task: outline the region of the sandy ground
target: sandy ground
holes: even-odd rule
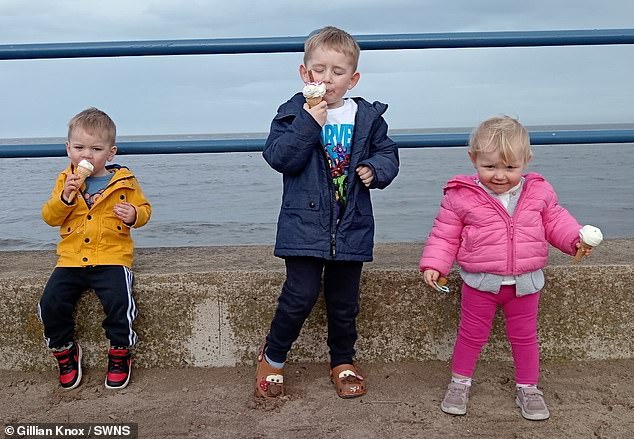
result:
[[[103,388],[103,370],[87,370],[81,386],[71,391],[63,391],[57,386],[55,371],[37,372],[0,371],[0,418],[5,422],[136,422],[139,427],[139,437],[146,438],[403,438],[631,438],[634,431],[634,360],[542,364],[542,383],[551,412],[551,419],[539,422],[523,420],[514,402],[511,363],[479,363],[467,416],[455,417],[442,413],[438,407],[446,385],[449,364],[442,362],[375,364],[365,365],[364,370],[368,378],[369,392],[365,397],[349,400],[338,399],[327,377],[327,366],[322,364],[289,364],[286,369],[288,398],[276,404],[259,404],[250,396],[254,367],[169,369],[134,369],[130,386],[122,391],[110,391]]]

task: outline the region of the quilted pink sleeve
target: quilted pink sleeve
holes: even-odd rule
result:
[[[579,239],[579,232],[582,226],[577,221],[563,206],[559,205],[557,196],[550,183],[544,182],[550,192],[543,215],[544,226],[546,234],[546,238],[549,243],[563,252],[573,256],[576,252],[576,244]]]
[[[463,223],[461,219],[455,212],[451,205],[450,196],[446,195],[442,198],[440,209],[435,219],[431,230],[423,249],[422,255],[419,264],[419,268],[421,272],[429,268],[439,271],[443,276],[448,274],[455,260],[460,244],[460,238],[463,227]]]

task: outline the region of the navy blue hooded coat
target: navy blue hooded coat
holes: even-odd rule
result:
[[[370,187],[382,189],[391,183],[398,173],[399,162],[397,145],[387,135],[387,124],[381,115],[387,110],[387,105],[379,102],[370,103],[361,98],[353,98],[358,105],[352,141],[348,180],[347,204],[340,222],[336,222],[335,189],[321,138],[321,127],[303,107],[306,99],[299,93],[278,108],[278,112],[272,123],[263,153],[264,158],[272,168],[283,174],[283,191],[281,208],[278,220],[276,242],[274,254],[279,257],[298,256],[310,256],[330,260],[371,262],[374,243],[374,220],[369,188],[362,183],[355,170],[361,164],[373,169],[374,179]]]

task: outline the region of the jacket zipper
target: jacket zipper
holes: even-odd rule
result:
[[[512,218],[508,221],[509,235],[509,245],[508,254],[510,269],[510,273],[513,274],[515,270],[514,271],[515,265],[514,242],[514,222]],[[517,210],[517,205],[516,208]]]
[[[336,255],[336,235],[338,227],[337,219],[334,216],[335,208],[334,210],[335,196],[334,185],[332,181],[331,173],[327,154],[322,140],[320,139],[321,148],[323,153],[328,183],[329,183],[330,201],[331,234],[330,250],[330,254],[333,259]],[[352,166],[352,149],[357,133],[356,126],[357,128],[358,108],[356,115],[355,113],[354,124],[355,128],[353,134],[350,145],[350,157],[351,159],[348,170],[348,183],[346,193],[346,204],[345,209],[342,215],[345,214],[345,210],[349,209],[351,188],[351,182],[350,177],[351,173],[350,169],[354,174],[354,169]],[[366,144],[362,145],[365,151]],[[361,153],[362,156],[364,151],[363,151]]]
[[[330,222],[331,226],[330,247],[330,256],[334,259],[336,255],[336,242],[337,222],[335,217],[334,219],[334,211],[335,213],[334,204],[335,200],[334,187],[331,176],[327,153],[324,146],[320,138],[320,145],[322,154],[324,161],[325,171],[328,184],[328,189],[330,197],[329,201],[330,205]]]
[[[336,232],[331,234],[331,257],[333,257],[333,259],[336,255]]]
[[[526,190],[526,182],[524,182],[524,187],[522,187],[522,191],[516,205],[512,217],[506,209],[500,208],[499,203],[492,199],[490,201],[505,220],[507,226],[509,241],[507,256],[509,261],[507,269],[512,275],[515,270],[515,251],[514,236],[514,219],[517,213],[521,210],[520,205]]]
[[[522,186],[520,195],[518,199],[512,216],[510,220],[510,240],[512,245],[509,246],[509,259],[513,261],[512,272],[516,271],[515,270],[515,260],[516,262],[515,253],[515,245],[513,241],[514,239],[514,219],[518,214],[521,210],[521,204],[525,196],[526,191],[529,184],[525,179]]]
[[[500,205],[500,202],[496,200],[492,197],[480,186],[476,186],[477,190],[483,192],[487,197],[489,204],[499,213],[501,217],[505,222],[507,226],[507,231],[509,239],[509,244],[507,254],[508,262],[507,269],[511,274],[513,271],[514,259],[513,255],[514,239],[514,223],[513,219],[508,212],[504,207]],[[517,211],[517,205],[516,205],[514,213]],[[519,199],[518,204],[519,206]]]

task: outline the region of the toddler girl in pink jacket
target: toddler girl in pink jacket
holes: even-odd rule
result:
[[[550,416],[542,394],[537,387],[539,375],[539,349],[537,337],[537,317],[540,292],[544,285],[543,267],[547,264],[549,243],[572,256],[580,246],[580,226],[568,211],[558,204],[557,196],[552,187],[541,175],[534,173],[522,174],[532,156],[528,132],[517,120],[506,116],[487,119],[471,135],[468,153],[478,175],[453,177],[446,185],[440,208],[425,246],[419,266],[426,284],[437,288],[439,278],[448,274],[457,259],[463,281],[460,322],[452,359],[452,378],[441,405],[442,411],[455,415],[465,415],[472,377],[480,351],[487,341],[497,307],[501,306],[505,316],[508,339],[511,345],[515,369],[516,401],[525,419],[544,420]]]

